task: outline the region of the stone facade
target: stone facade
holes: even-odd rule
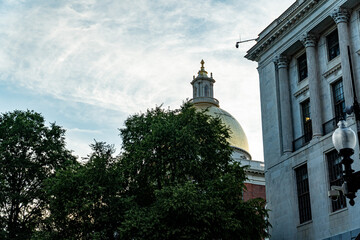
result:
[[[258,63],[260,87],[265,166],[266,197],[270,211],[269,219],[273,227],[270,229],[271,239],[351,239],[360,233],[360,197],[355,198],[355,206],[348,205],[336,208],[327,195],[333,177],[330,163],[335,151],[331,138],[339,116],[339,109],[344,110],[344,106],[350,106],[354,103],[353,79],[358,99],[360,96],[360,0],[298,0],[287,10],[260,33],[256,44],[250,49],[245,57]],[[359,144],[355,149],[353,169],[360,171]],[[353,114],[347,117],[348,125],[355,131],[360,126]]]

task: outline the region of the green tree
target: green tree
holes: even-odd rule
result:
[[[5,113],[0,115],[0,239],[29,239],[34,229],[39,227],[39,223],[43,217],[47,214],[46,207],[47,200],[43,191],[43,185],[45,180],[51,176],[59,169],[71,162],[76,161],[70,151],[66,150],[64,136],[65,130],[53,123],[51,123],[49,127],[45,126],[44,118],[40,114],[33,111],[17,111]]]
[[[46,182],[46,190],[49,200],[49,208],[51,213],[47,221],[48,228],[40,234],[48,239],[113,239],[113,235],[121,221],[123,219],[125,200],[122,196],[126,188],[121,174],[116,163],[116,158],[112,156],[114,152],[114,147],[103,142],[96,142],[90,145],[93,151],[89,156],[85,164],[75,164],[70,166],[66,169],[60,171],[53,177]]]
[[[190,103],[186,103],[178,110],[172,111],[159,108],[149,110],[145,113],[133,115],[126,120],[124,128],[120,130],[123,141],[123,150],[122,157],[119,163],[127,188],[126,196],[133,201],[118,229],[121,239],[261,239],[267,236],[265,230],[269,225],[266,219],[267,212],[264,208],[264,201],[258,199],[246,202],[242,201],[242,193],[244,187],[245,174],[243,168],[231,158],[232,150],[227,141],[230,132],[222,123],[220,119],[211,117],[202,112],[196,111]]]

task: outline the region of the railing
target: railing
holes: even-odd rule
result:
[[[337,126],[337,121],[338,123],[339,118],[334,118],[328,121],[323,124],[323,134],[325,135],[335,130]]]
[[[304,135],[298,138],[293,141],[293,151],[295,151],[308,144],[309,142],[308,136]]]
[[[332,132],[337,128],[337,124],[341,117],[336,117],[332,119],[324,123],[323,122],[322,128],[323,126],[323,135],[325,135]],[[293,141],[293,151],[295,151],[304,146],[311,140],[311,135],[309,130],[309,134],[306,134],[298,138]]]

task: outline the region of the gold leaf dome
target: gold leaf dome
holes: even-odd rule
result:
[[[191,84],[193,87],[193,98],[191,101],[197,109],[202,110],[207,109],[208,111],[206,113],[214,117],[219,117],[222,121],[226,127],[230,128],[230,137],[228,141],[231,146],[244,153],[250,159],[249,149],[248,142],[246,135],[238,121],[229,113],[219,107],[219,102],[214,96],[214,90],[213,86],[215,81],[211,73],[209,78],[204,66],[204,62],[202,59],[201,64],[201,68],[199,72],[197,77],[194,76]]]
[[[213,117],[219,117],[222,121],[224,125],[230,129],[230,137],[228,140],[230,146],[244,150],[247,152],[249,152],[248,140],[244,131],[239,123],[231,114],[224,110],[214,105],[207,104],[195,103],[194,105],[196,109],[202,110],[207,109],[206,115],[207,114],[208,114]]]

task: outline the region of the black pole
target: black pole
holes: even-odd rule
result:
[[[350,48],[351,47],[347,46],[348,54],[350,69],[351,78],[352,84],[352,88],[354,97],[353,110],[355,117],[355,121],[357,130],[358,142],[360,139],[360,130],[359,126],[358,121],[360,121],[360,107],[357,98],[355,83],[355,79],[354,78],[352,62]],[[359,145],[360,147],[360,144]]]

